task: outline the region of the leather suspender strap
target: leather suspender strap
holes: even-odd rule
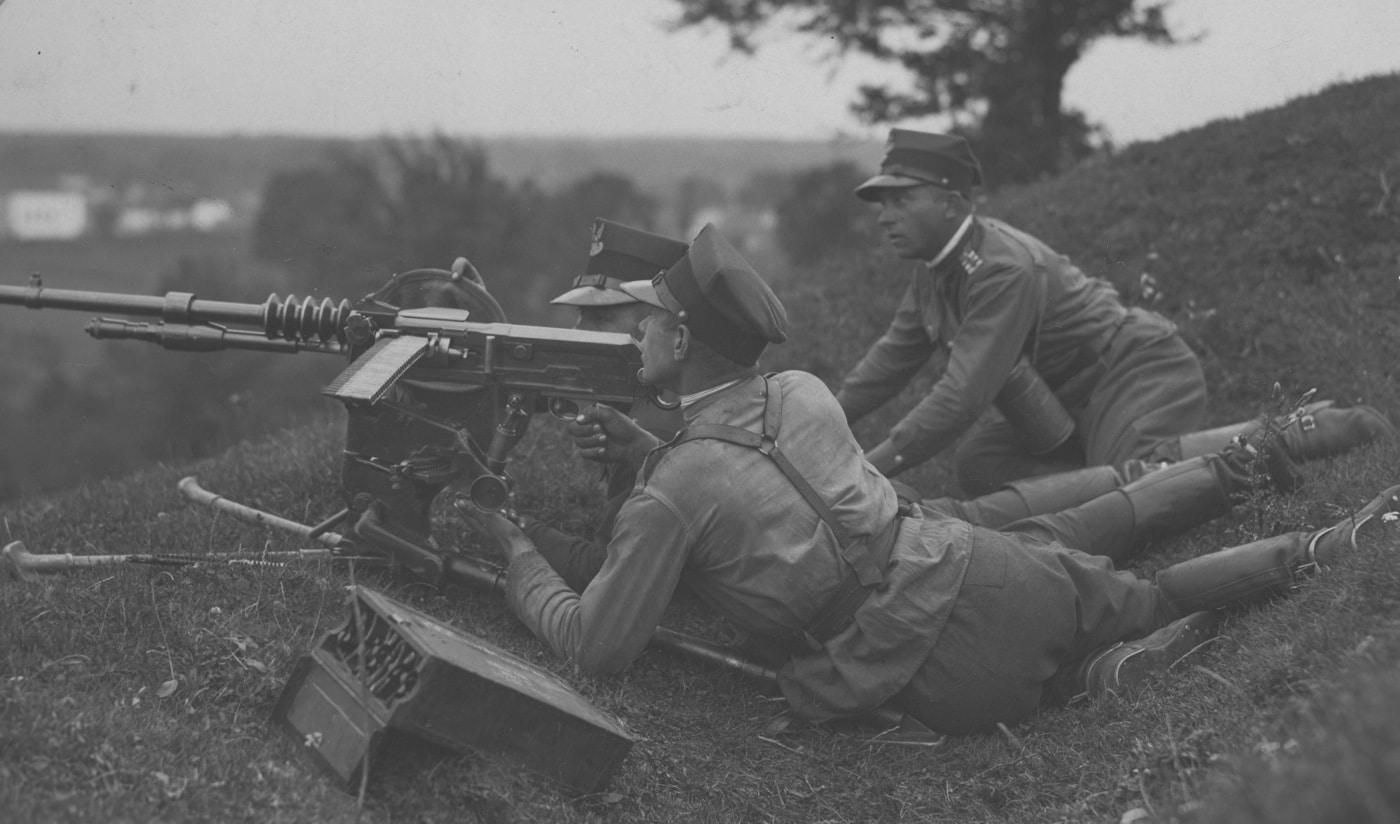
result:
[[[855,611],[868,595],[870,589],[881,584],[902,518],[898,516],[870,541],[854,541],[814,488],[777,447],[776,440],[781,414],[781,392],[765,377],[765,405],[762,435],[740,427],[721,424],[701,424],[688,427],[677,436],[674,446],[693,440],[714,439],[754,449],[769,457],[832,532],[838,543],[842,557],[854,574],[844,576],[836,592],[800,634],[809,648],[815,640],[817,647],[849,626]]]
[[[852,542],[849,533],[840,523],[833,513],[810,484],[798,471],[777,447],[775,441],[746,429],[720,424],[702,424],[689,427],[677,441],[676,445],[697,439],[715,439],[754,449],[769,457],[831,530],[843,548]]]
[[[854,567],[865,585],[879,584],[883,577],[879,569],[874,570],[874,581],[868,581],[869,571],[863,572],[847,555],[846,549],[852,542],[851,536],[813,487],[777,447],[776,440],[781,419],[782,399],[780,393],[764,375],[765,389],[765,405],[762,435],[740,427],[721,424],[702,424],[688,427],[676,441],[676,445],[698,439],[716,439],[755,449],[771,459],[834,534],[842,550],[842,555]]]

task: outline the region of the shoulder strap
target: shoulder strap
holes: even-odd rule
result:
[[[842,554],[855,570],[862,584],[873,585],[883,579],[882,571],[876,566],[872,569],[864,562],[864,553],[855,550],[851,536],[817,492],[778,448],[776,441],[781,418],[782,400],[780,388],[765,375],[765,407],[762,434],[739,427],[722,424],[701,424],[688,427],[678,436],[675,445],[698,439],[714,439],[758,450],[772,460],[833,533],[842,549]]]
[[[672,442],[673,447],[691,440],[713,439],[757,450],[771,459],[828,527],[838,542],[841,556],[853,574],[845,574],[833,595],[808,624],[779,640],[794,654],[802,654],[816,649],[850,625],[857,610],[873,588],[884,582],[884,571],[898,535],[903,511],[872,540],[854,540],[815,490],[777,446],[777,436],[781,420],[782,400],[780,387],[764,375],[765,404],[762,433],[724,424],[701,424],[687,427]]]

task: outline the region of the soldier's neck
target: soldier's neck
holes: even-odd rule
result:
[[[688,370],[682,374],[679,388],[682,404],[686,405],[714,393],[721,391],[731,385],[751,377],[757,373],[757,366],[726,369],[706,369]]]
[[[953,251],[967,234],[971,227],[973,219],[973,215],[970,211],[962,221],[959,226],[943,246],[939,253],[933,258],[926,262],[929,268],[933,268],[944,261]]]

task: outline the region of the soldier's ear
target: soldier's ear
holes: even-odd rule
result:
[[[682,362],[686,359],[692,339],[692,334],[689,328],[686,324],[682,323],[676,326],[677,335],[674,344],[673,352],[674,358],[677,362]]]
[[[953,189],[945,200],[945,216],[949,218],[960,218],[964,217],[972,211],[972,202],[965,193]]]

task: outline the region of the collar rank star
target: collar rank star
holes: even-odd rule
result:
[[[982,265],[984,261],[975,249],[970,246],[963,250],[959,257],[959,261],[962,267],[967,274],[972,274],[976,269]]]

